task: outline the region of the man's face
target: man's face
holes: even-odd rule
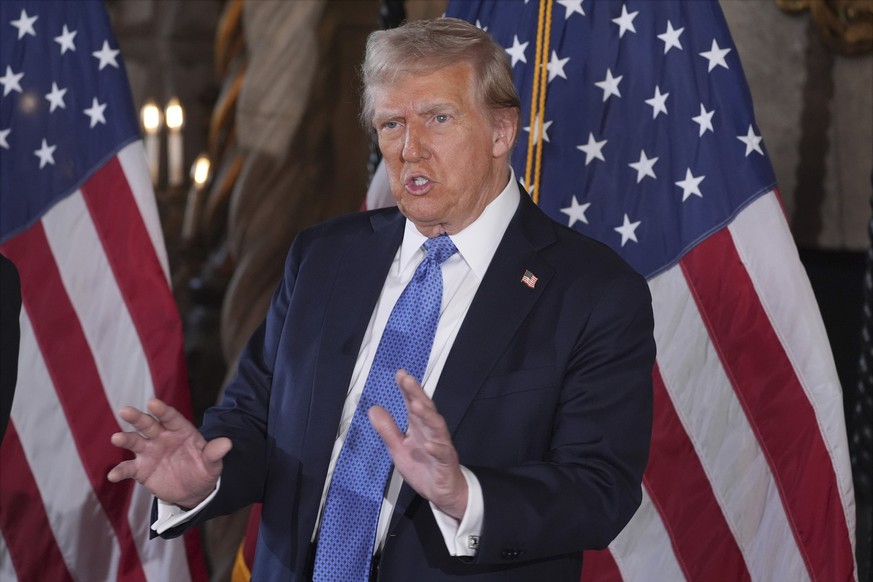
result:
[[[403,75],[393,84],[373,88],[374,125],[388,174],[391,191],[401,211],[426,236],[457,233],[478,218],[486,205],[499,195],[509,179],[508,155],[515,136],[517,122],[514,110],[497,111],[491,120],[476,94],[472,67],[464,62],[426,73]]]

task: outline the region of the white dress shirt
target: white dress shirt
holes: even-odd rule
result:
[[[422,386],[428,396],[432,396],[456,336],[507,227],[518,206],[520,193],[512,170],[509,182],[499,196],[488,205],[477,219],[462,231],[450,236],[459,252],[442,263],[443,289],[441,312]],[[365,333],[352,375],[333,450],[321,502],[323,506],[334,468],[363,389],[380,339],[394,305],[426,254],[422,246],[426,238],[407,219],[402,243],[396,254]],[[469,537],[481,534],[484,509],[481,487],[473,472],[461,467],[468,484],[468,501],[466,513],[460,522],[430,505],[451,555],[475,555],[475,548]],[[380,513],[374,551],[382,546],[403,480],[399,473],[393,470]],[[190,512],[158,500],[158,518],[152,526],[156,532],[161,533],[189,519],[207,505],[216,492]],[[312,538],[317,537],[318,523]]]

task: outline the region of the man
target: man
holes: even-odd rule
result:
[[[113,434],[112,442],[137,454],[111,471],[109,479],[137,478],[162,501],[155,527],[164,537],[179,535],[185,528],[260,500],[264,505],[253,574],[254,580],[442,580],[453,577],[475,580],[579,580],[582,549],[604,547],[618,534],[638,507],[651,430],[651,374],[655,352],[650,299],[645,281],[604,246],[549,220],[518,187],[507,162],[518,130],[519,105],[505,51],[485,33],[458,19],[420,21],[370,35],[364,66],[363,119],[376,131],[398,207],[339,218],[300,233],[288,256],[284,276],[265,320],[245,349],[222,405],[207,411],[200,433],[160,401],[149,402],[150,416],[128,407],[120,413],[139,432]],[[432,277],[440,279],[430,338],[396,363],[385,356],[419,342],[421,308],[406,310],[407,292]],[[378,451],[361,454],[371,433],[394,468],[371,470],[381,457]],[[391,390],[372,398],[371,380],[389,368]],[[379,492],[375,510],[363,489]],[[431,297],[430,286],[415,297]]]

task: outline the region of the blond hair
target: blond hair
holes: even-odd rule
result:
[[[432,72],[457,63],[468,63],[472,67],[479,100],[489,114],[496,110],[511,108],[520,111],[520,100],[512,78],[512,72],[507,53],[490,35],[464,20],[453,18],[440,18],[409,22],[397,28],[373,32],[368,38],[361,74],[363,85],[361,105],[361,120],[365,127],[371,128],[374,114],[373,88],[391,84],[405,74]]]

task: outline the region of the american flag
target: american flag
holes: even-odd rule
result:
[[[531,288],[534,288],[538,279],[530,270],[526,270],[521,280],[524,283]]]
[[[149,541],[150,493],[131,482],[115,485],[106,480],[108,470],[123,459],[123,452],[110,444],[109,437],[123,425],[116,413],[125,403],[141,406],[155,394],[184,411],[189,411],[180,322],[168,282],[168,265],[158,215],[123,62],[102,2],[27,2],[3,0],[0,9],[0,251],[15,263],[21,275],[23,300],[19,371],[10,424],[0,450],[0,580],[171,580],[206,579],[196,540]]]
[[[655,412],[651,458],[645,477],[643,506],[607,551],[586,554],[582,580],[850,580],[857,577],[853,554],[855,510],[840,387],[821,319],[790,233],[737,54],[717,0],[647,0],[451,0],[446,13],[485,28],[507,50],[523,104],[521,136],[511,162],[536,201],[553,218],[611,246],[648,279],[653,296],[658,357],[654,372]]]

